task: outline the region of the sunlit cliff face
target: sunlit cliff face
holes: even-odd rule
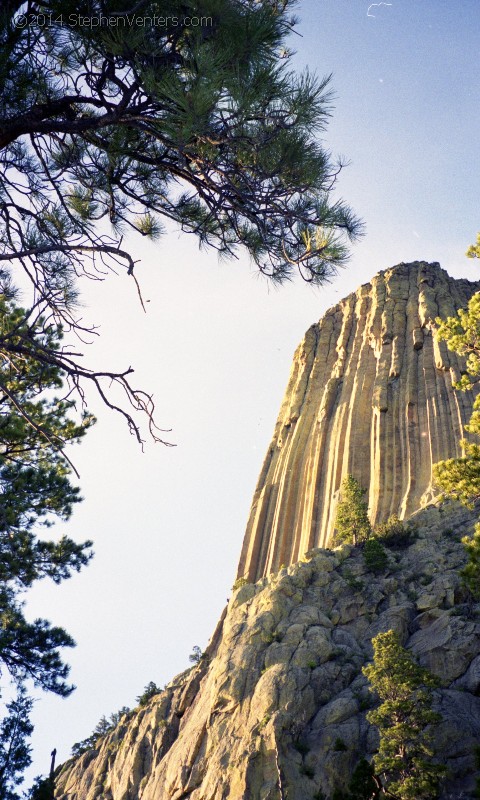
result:
[[[475,393],[455,392],[453,385],[460,377],[463,361],[435,338],[435,318],[454,315],[480,287],[480,283],[452,279],[437,263],[416,262],[398,265],[379,274],[333,308],[307,332],[294,357],[291,374],[274,433],[255,492],[237,575],[255,580],[297,560],[309,549],[330,544],[342,478],[351,473],[368,491],[371,523],[383,522],[393,513],[403,518],[429,503],[433,495],[432,465],[442,459],[461,456],[460,439],[465,436],[463,427],[470,417]]]

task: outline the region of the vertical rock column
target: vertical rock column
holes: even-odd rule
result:
[[[300,559],[309,548],[327,546],[331,540],[340,487],[344,477],[350,473],[368,490],[370,518],[373,524],[386,520],[393,513],[404,519],[432,499],[432,464],[441,459],[462,456],[459,441],[464,435],[463,427],[471,415],[474,394],[457,392],[451,386],[459,377],[464,362],[434,338],[435,318],[455,314],[480,287],[480,283],[452,279],[437,263],[413,262],[385,270],[333,308],[307,332],[295,354],[291,374],[274,433],[255,492],[237,574],[253,581]]]

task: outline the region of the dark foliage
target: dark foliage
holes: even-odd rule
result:
[[[67,632],[43,619],[27,620],[23,611],[22,593],[36,581],[48,577],[58,584],[87,563],[92,556],[90,540],[80,544],[63,535],[58,541],[40,538],[40,534],[50,528],[55,519],[68,520],[75,504],[80,500],[78,489],[70,482],[71,466],[64,448],[68,443],[80,441],[94,420],[85,412],[75,421],[73,402],[56,396],[62,388],[62,373],[57,367],[44,365],[23,351],[8,356],[3,350],[0,371],[0,673],[11,680],[17,689],[17,699],[6,706],[6,714],[0,728],[0,798],[15,797],[15,789],[23,780],[23,772],[30,762],[28,738],[33,728],[28,718],[32,703],[26,692],[27,681],[66,698],[74,688],[68,681],[69,667],[62,660],[61,649],[75,644]],[[3,294],[0,298],[0,328],[14,349],[24,328],[24,311]],[[61,333],[56,327],[44,327],[44,321],[40,318],[28,329],[32,348],[46,346],[55,351],[60,345]]]
[[[374,538],[370,538],[365,543],[363,547],[363,556],[367,569],[375,573],[384,572],[388,564],[388,559],[386,551],[378,539]]]
[[[347,257],[346,243],[359,235],[361,226],[346,204],[329,199],[342,164],[334,163],[317,139],[332,112],[328,79],[319,80],[309,74],[297,75],[290,70],[286,39],[295,23],[290,13],[295,0],[165,0],[141,0],[133,6],[129,0],[3,0],[0,11],[0,265],[23,270],[32,286],[32,308],[81,333],[85,330],[75,306],[78,275],[102,280],[110,269],[122,270],[134,280],[135,261],[123,245],[123,235],[129,231],[154,239],[162,234],[166,220],[224,256],[236,256],[239,247],[244,247],[259,270],[278,283],[297,273],[316,285],[328,280]],[[130,386],[131,367],[122,372],[95,372],[82,365],[78,353],[46,350],[35,352],[40,362],[62,367],[76,389],[93,382],[106,404],[122,413],[138,440],[141,435],[133,415],[113,401],[108,389],[112,380],[121,386],[134,409],[146,413],[154,437],[152,397]]]

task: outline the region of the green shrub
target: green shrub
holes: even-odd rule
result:
[[[335,739],[334,750],[338,752],[346,751],[349,749],[348,748],[344,741],[339,737],[338,736],[336,740]]]
[[[382,541],[387,547],[406,547],[409,543],[412,537],[412,529],[407,526],[395,515],[389,517],[388,521],[375,527],[374,532],[374,536]]]
[[[315,774],[314,769],[310,766],[302,764],[299,769],[301,775],[302,774],[311,779],[313,779]]]
[[[466,565],[460,572],[464,586],[468,589],[472,596],[476,600],[480,600],[480,523],[477,523],[472,537],[466,536],[461,539],[463,545],[468,556],[468,561]]]
[[[303,756],[307,754],[310,750],[310,748],[306,743],[301,741],[302,740],[296,740],[293,744],[294,748]]]
[[[422,585],[426,586],[430,585],[433,581],[433,576],[431,575],[426,575],[422,577],[421,580]]]
[[[248,583],[247,579],[244,577],[240,577],[235,580],[235,581],[232,587],[232,591],[235,591]]]
[[[281,642],[283,637],[276,628],[275,630],[271,631],[262,631],[261,636],[261,641],[269,645],[275,642]]]
[[[348,787],[349,792],[348,797],[352,800],[369,800],[373,797],[377,796],[376,791],[378,793],[377,784],[374,778],[374,766],[363,757],[356,766]]]
[[[374,538],[370,538],[365,542],[363,550],[363,556],[365,564],[368,570],[377,573],[384,572],[388,565],[388,558],[385,549],[378,539]]]
[[[344,579],[350,588],[354,591],[361,591],[364,587],[364,582],[353,575],[349,569],[345,569],[342,574]]]

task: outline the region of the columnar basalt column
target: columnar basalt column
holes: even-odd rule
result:
[[[344,477],[350,473],[368,490],[371,523],[385,521],[393,513],[403,519],[432,500],[432,465],[439,460],[462,455],[459,441],[464,435],[463,427],[471,415],[474,392],[457,392],[451,385],[459,379],[464,362],[434,337],[435,318],[455,314],[480,287],[480,282],[452,279],[437,263],[413,262],[383,271],[327,312],[306,334],[295,354],[291,374],[274,433],[255,492],[237,574],[253,581],[299,559],[312,547],[326,547],[331,540],[340,487]]]

